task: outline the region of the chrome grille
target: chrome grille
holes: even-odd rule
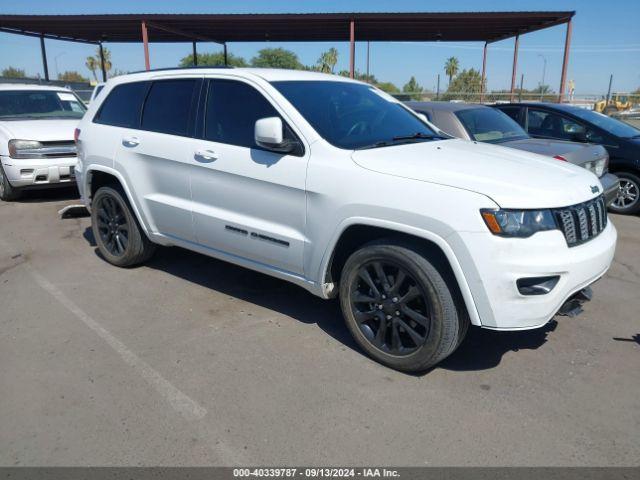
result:
[[[42,144],[42,148],[36,150],[32,150],[32,152],[37,152],[43,157],[51,158],[60,157],[69,157],[77,155],[77,148],[74,141],[47,141],[39,142]]]
[[[554,209],[553,212],[559,226],[564,235],[569,247],[579,245],[590,240],[600,234],[605,228],[607,224],[607,217],[604,196],[601,196],[587,202],[564,208]]]

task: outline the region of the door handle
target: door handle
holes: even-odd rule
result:
[[[204,150],[198,150],[194,153],[194,157],[197,161],[204,162],[211,162],[216,160],[220,157],[219,156],[216,152],[210,150],[206,150],[202,149]]]
[[[133,137],[126,137],[122,139],[122,144],[123,146],[131,148],[136,146],[139,145],[139,139],[136,137],[131,136]]]

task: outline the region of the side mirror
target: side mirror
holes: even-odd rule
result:
[[[257,120],[255,124],[254,135],[256,144],[261,147],[275,152],[288,153],[294,150],[296,145],[295,143],[284,139],[283,132],[283,124],[281,118],[277,117],[269,117]]]
[[[416,113],[416,114],[422,121],[427,122],[428,122],[428,119],[426,115],[422,113]]]

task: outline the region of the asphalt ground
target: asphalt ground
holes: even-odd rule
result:
[[[320,300],[294,285],[177,248],[162,248],[146,266],[124,270],[109,265],[98,256],[87,218],[59,219],[58,209],[77,202],[74,191],[33,192],[20,201],[0,205],[0,465],[124,465],[331,465],[636,466],[640,458],[640,217],[611,216],[620,234],[616,258],[608,274],[594,286],[594,298],[576,318],[559,317],[540,330],[504,334],[473,328],[458,351],[438,367],[423,375],[406,375],[386,368],[366,358],[352,341],[342,321],[337,302]]]

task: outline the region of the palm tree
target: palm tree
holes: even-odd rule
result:
[[[97,71],[98,66],[98,62],[97,62],[95,57],[94,56],[90,56],[86,58],[85,66],[91,71],[95,81],[97,82],[96,69]]]
[[[448,74],[449,80],[449,84],[450,84],[454,76],[458,74],[459,68],[459,62],[457,58],[455,57],[451,57],[449,58],[448,58],[445,64],[445,72],[447,76]]]
[[[321,72],[328,73],[334,73],[334,69],[338,59],[338,50],[332,47],[327,52],[323,52],[320,57],[318,61],[318,67]]]
[[[104,64],[105,72],[108,73],[112,68],[111,55],[111,51],[104,47],[103,46]],[[96,57],[97,63],[99,68],[101,68],[100,61],[100,51],[99,46],[96,51]]]
[[[91,56],[87,57],[85,64],[87,68],[91,71],[94,78],[97,83],[97,78],[96,71],[102,70],[102,65],[100,55],[100,47],[97,47],[95,56]],[[112,67],[111,58],[111,52],[107,48],[103,48],[104,62],[104,67],[106,74],[110,71]]]

